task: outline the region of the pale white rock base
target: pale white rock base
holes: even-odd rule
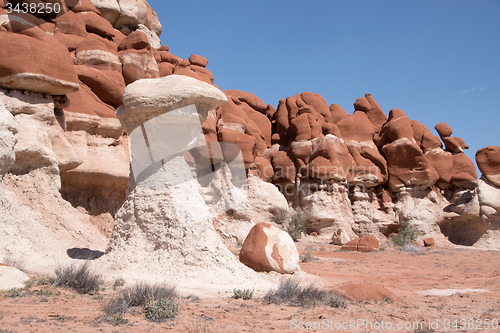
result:
[[[195,281],[211,284],[245,283],[252,279],[258,279],[259,275],[243,265],[236,258],[227,248],[213,226],[206,204],[198,191],[198,187],[187,164],[181,155],[157,166],[157,171],[148,178],[131,189],[124,204],[116,214],[115,225],[105,256],[98,261],[112,276],[120,276],[126,280],[179,283]]]

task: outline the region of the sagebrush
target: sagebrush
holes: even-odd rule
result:
[[[234,289],[233,296],[231,296],[235,299],[238,299],[249,300],[253,298],[253,290],[247,289],[242,289],[244,290],[238,289]]]
[[[392,237],[391,239],[395,245],[402,246],[409,245],[407,244],[412,244],[416,239],[416,237],[418,233],[418,229],[414,226],[410,226],[409,222],[406,221],[400,226],[398,234]]]
[[[286,228],[287,226],[287,232],[296,243],[302,236],[302,234],[306,232],[306,228],[303,224],[305,220],[305,216],[304,212],[300,209],[296,209],[294,214],[290,215]]]
[[[265,302],[277,304],[285,304],[289,306],[302,307],[307,308],[317,306],[327,306],[339,308],[344,308],[348,305],[340,296],[331,296],[328,292],[320,290],[312,285],[310,285],[303,287],[300,284],[300,280],[296,280],[292,278],[281,279],[277,290],[271,290],[265,295],[264,300]]]
[[[61,286],[65,286],[73,289],[81,294],[94,294],[99,291],[100,287],[104,282],[101,275],[95,272],[90,266],[90,262],[86,261],[83,263],[74,263],[67,265],[56,267],[55,272],[57,277],[53,285],[54,287]]]
[[[159,322],[175,318],[178,312],[178,297],[176,288],[162,284],[157,284],[139,283],[134,286],[121,290],[116,297],[107,303],[104,309],[107,318],[111,320],[117,316],[121,316],[125,313],[132,307],[141,307],[148,320]]]

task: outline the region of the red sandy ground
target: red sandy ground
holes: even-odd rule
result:
[[[115,294],[111,287],[96,296],[80,295],[69,290],[33,286],[32,291],[40,290],[60,292],[60,295],[7,297],[5,293],[0,294],[0,333],[15,332],[207,332],[428,332],[494,332],[500,329],[486,329],[488,324],[500,319],[500,268],[498,264],[499,255],[498,251],[483,251],[466,248],[421,248],[422,252],[402,252],[392,247],[372,253],[344,252],[316,237],[306,237],[297,244],[300,251],[313,248],[314,262],[301,262],[301,269],[311,275],[302,278],[304,283],[313,281],[322,289],[330,291],[334,289],[348,289],[349,284],[357,284],[355,290],[359,297],[377,293],[379,287],[385,287],[389,292],[378,299],[359,300],[348,300],[346,309],[319,307],[306,309],[281,305],[265,304],[260,297],[247,301],[231,299],[232,293],[195,301],[185,298],[180,301],[179,314],[175,320],[159,323],[148,322],[140,311],[124,315],[128,323],[117,326],[98,320],[103,315],[102,306]],[[418,293],[433,289],[483,289],[489,292],[471,292],[451,295],[427,296]],[[416,322],[424,323],[422,328],[409,326]],[[398,323],[407,327],[396,329]],[[433,329],[428,328],[429,322],[433,323]],[[317,328],[307,328],[315,323]],[[455,320],[458,326],[452,327]],[[394,327],[388,330],[389,323]]]

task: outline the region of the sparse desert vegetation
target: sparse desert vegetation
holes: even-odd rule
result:
[[[82,332],[94,331],[127,332],[164,331],[201,333],[222,332],[243,332],[247,330],[254,332],[289,331],[291,320],[303,322],[323,320],[344,321],[359,319],[382,320],[395,323],[459,318],[457,308],[471,318],[492,320],[500,316],[500,299],[496,292],[500,284],[494,277],[497,268],[489,264],[495,260],[497,253],[493,251],[468,250],[466,256],[461,249],[445,248],[426,249],[413,245],[425,255],[402,251],[397,247],[388,247],[384,250],[365,254],[357,252],[336,251],[339,247],[323,242],[320,247],[318,237],[306,236],[296,244],[303,251],[307,248],[316,248],[315,255],[322,260],[301,263],[302,270],[310,274],[301,277],[285,276],[279,285],[265,289],[236,288],[220,294],[198,297],[202,291],[195,288],[184,295],[171,286],[163,284],[129,284],[117,279],[102,284],[95,295],[83,294],[62,285],[54,287],[57,276],[42,276],[34,278],[31,283],[23,288],[0,293],[0,327],[5,332],[31,332],[38,328],[38,332],[55,332],[59,331]],[[338,293],[339,288],[354,282],[360,284],[370,282],[387,288],[395,294],[365,299],[350,299]],[[450,288],[490,290],[486,292],[476,292],[427,295],[420,293],[427,290],[446,291]],[[434,332],[426,325],[403,332]],[[368,294],[370,289],[362,291],[363,296]],[[462,274],[481,271],[481,274]],[[317,275],[323,283],[313,279]]]

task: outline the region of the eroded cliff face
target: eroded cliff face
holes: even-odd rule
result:
[[[235,199],[224,191],[216,174],[210,182],[198,181],[198,188],[221,235],[227,240],[240,243],[254,224],[260,222],[281,222],[287,206],[304,209],[306,230],[329,238],[340,229],[348,236],[376,235],[380,241],[406,223],[419,227],[419,241],[432,235],[439,244],[451,243],[489,248],[500,248],[497,234],[499,209],[494,199],[500,191],[498,177],[500,170],[498,147],[489,147],[478,152],[477,163],[483,175],[478,182],[473,162],[463,152],[468,146],[444,123],[437,124],[436,129],[440,137],[434,136],[427,127],[407,117],[403,110],[393,108],[387,115],[370,94],[356,100],[351,114],[335,103],[330,105],[319,95],[307,92],[280,100],[277,107],[267,105],[254,94],[237,90],[224,91],[229,103],[209,112],[201,127],[209,150],[192,149],[184,157],[194,174],[203,168],[213,166],[231,152],[221,148],[225,142],[239,145],[249,181],[248,199],[221,215],[221,205]],[[153,9],[143,0],[98,0],[62,1],[60,14],[8,13],[4,2],[0,0],[0,158],[2,223],[0,257],[20,252],[43,257],[68,256],[67,250],[78,247],[104,251],[113,228],[115,215],[125,200],[129,183],[130,161],[129,135],[116,118],[115,111],[123,102],[123,89],[138,79],[185,75],[213,85],[214,76],[207,68],[208,60],[196,54],[184,60],[170,53],[169,47],[160,43],[161,26]],[[49,245],[47,239],[57,240]]]

